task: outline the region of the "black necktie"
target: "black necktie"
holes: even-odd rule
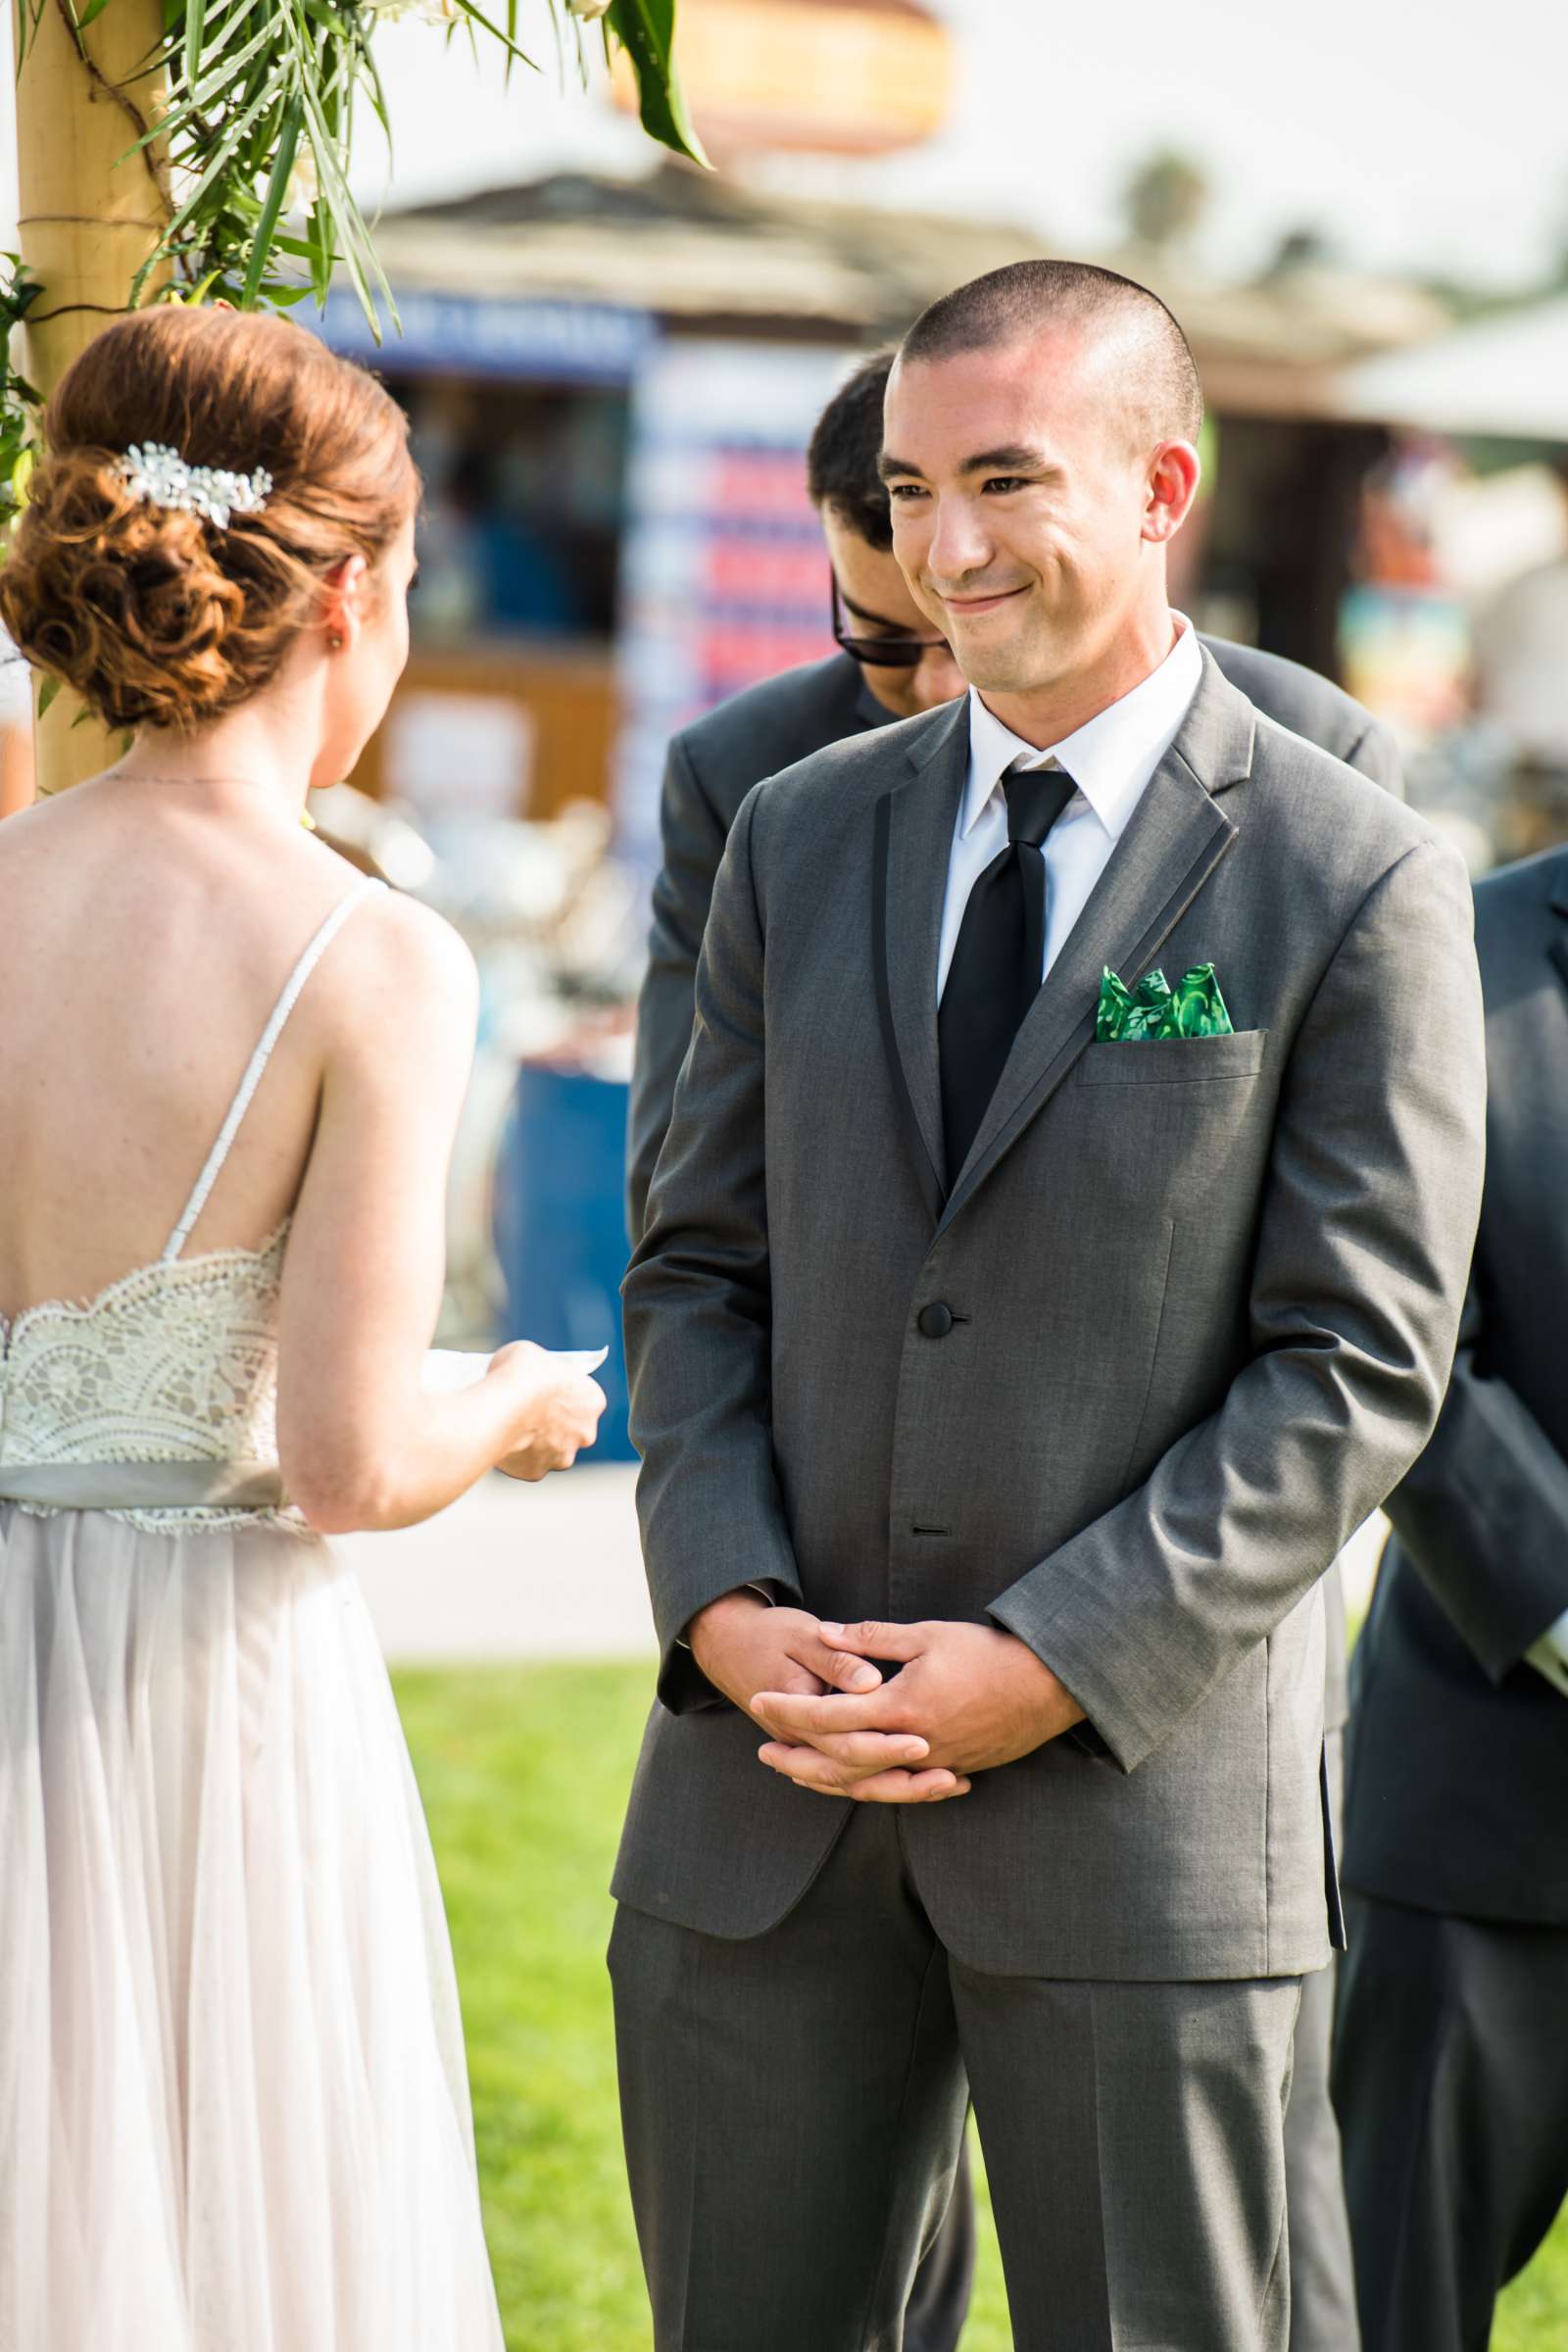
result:
[[[1059,769],[1010,769],[1004,779],[1008,820],[1008,845],[976,879],[965,908],[939,1009],[939,1037],[947,1182],[954,1184],[978,1131],[1016,1034],[1042,982],[1047,894],[1043,842],[1076,791],[1072,776]]]

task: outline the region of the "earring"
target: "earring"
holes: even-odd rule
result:
[[[328,634],[328,642],[329,650],[335,652],[343,650],[345,640],[341,633],[335,631]]]

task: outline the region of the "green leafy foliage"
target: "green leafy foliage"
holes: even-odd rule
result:
[[[163,141],[172,213],[164,237],[128,291],[133,307],[158,277],[169,279],[161,300],[224,300],[241,309],[287,307],[312,293],[319,305],[341,268],[379,340],[383,315],[396,322],[396,307],[367,221],[350,188],[350,159],[368,109],[390,144],[390,125],[372,47],[383,23],[411,14],[446,33],[491,42],[502,52],[508,76],[515,66],[538,70],[517,39],[519,0],[505,0],[495,14],[475,0],[163,0],[164,36],[145,67],[166,80],[168,104],[126,152]],[[615,0],[604,22],[605,45],[624,44],[638,80],[641,121],[651,136],[686,156],[703,159],[681,98],[673,63],[675,0]],[[545,0],[563,66],[570,50],[584,74],[589,24],[566,0]],[[19,67],[25,56],[46,0],[15,0]],[[70,0],[78,36],[113,0]]]
[[[0,254],[0,540],[24,502],[26,479],[32,465],[32,447],[41,404],[38,393],[12,364],[12,337],[40,289],[16,253]]]
[[[370,44],[381,15],[375,8],[310,0],[164,0],[165,39],[150,64],[165,76],[169,101],[147,136],[166,141],[173,210],[163,239],[129,292],[134,304],[163,264],[172,264],[172,299],[225,299],[238,308],[286,307],[310,290],[321,301],[339,264],[379,332],[378,304],[396,313],[363,215],[349,190],[348,170],[357,124],[366,105],[387,124]],[[285,240],[282,222],[297,209],[306,214],[305,238]]]

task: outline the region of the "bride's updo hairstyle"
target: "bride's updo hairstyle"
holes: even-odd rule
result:
[[[42,453],[0,579],[0,621],[32,664],[65,680],[109,726],[196,730],[249,699],[272,679],[296,636],[319,616],[323,578],[347,557],[360,553],[373,569],[415,507],[419,489],[401,410],[370,373],[337,357],[307,330],[274,316],[162,305],[117,320],[70,366],[46,411]],[[271,476],[260,512],[231,511],[226,525],[144,499],[123,476],[127,450],[167,446],[190,466]]]

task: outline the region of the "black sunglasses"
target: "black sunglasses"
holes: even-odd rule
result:
[[[849,627],[836,575],[831,573],[831,628],[835,643],[853,660],[865,666],[913,667],[918,663],[924,651],[947,647],[948,641],[941,635],[920,637],[906,633],[865,635],[854,633]]]

